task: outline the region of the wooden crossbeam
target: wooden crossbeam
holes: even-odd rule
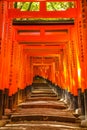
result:
[[[79,1],[77,0],[5,0],[3,1],[14,2],[40,2],[44,1],[49,2],[68,2]]]
[[[59,55],[60,53],[58,50],[56,51],[51,51],[53,52],[49,51],[49,52],[37,51],[39,52],[35,51],[31,52],[27,51],[24,51],[27,56],[54,56],[55,53],[55,56]]]
[[[32,46],[24,45],[23,46],[24,50],[28,51],[37,50],[41,50],[42,51],[43,50],[48,51],[49,50],[53,51],[54,50],[58,50],[64,48],[64,43],[63,45],[57,46],[46,46],[42,45],[36,46],[30,45]]]
[[[52,42],[50,43],[54,44],[53,43],[57,44],[61,43],[68,42],[69,38],[70,28],[70,26],[66,26],[52,25],[54,26],[50,25],[51,26],[47,25],[49,26],[46,25],[42,26],[40,25],[36,26],[32,25],[34,26],[15,26],[14,28],[16,33],[15,34],[14,40],[16,40],[21,44],[34,44],[32,43],[41,44],[39,43],[43,44]]]
[[[36,66],[42,66],[42,64],[40,63],[33,63],[33,67]],[[44,63],[43,66],[45,66],[52,65],[50,63]]]
[[[8,9],[8,15],[9,13],[8,17],[11,18],[75,18],[77,15],[77,9],[75,8],[71,8],[69,9],[65,10],[67,11],[21,11],[18,9]]]
[[[68,35],[59,35],[51,36],[53,35],[45,36],[30,36],[26,35],[28,36],[24,35],[20,35],[22,36],[17,36],[15,39],[19,42],[24,42],[22,41],[27,42],[68,42],[69,40],[69,39]]]
[[[56,54],[54,55],[60,54],[63,49],[64,49],[64,45],[56,46],[31,46],[23,45],[23,52],[30,56],[44,56],[53,55]]]
[[[46,30],[68,30],[72,27],[74,27],[74,25],[29,25],[25,26],[21,25],[20,26],[16,25],[15,27],[14,25],[14,29],[17,31],[26,30],[43,30],[41,29]]]

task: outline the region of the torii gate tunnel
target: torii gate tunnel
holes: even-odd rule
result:
[[[38,75],[50,81],[54,85],[59,86],[62,90],[70,95],[75,99],[73,103],[76,109],[81,108],[82,114],[85,114],[85,119],[87,119],[87,75],[86,77],[87,71],[87,15],[87,0],[31,0],[0,0],[0,105],[2,106],[0,109],[0,118],[2,117],[3,101],[3,93],[11,98],[10,99],[9,103],[12,108],[11,100],[12,96],[16,94],[20,90],[24,90],[27,86],[31,86],[34,76]],[[71,19],[72,22],[65,22],[39,23],[40,22],[34,23],[23,23],[13,22],[17,18],[55,18],[66,18]],[[14,2],[40,2],[40,7],[39,11],[21,11],[14,7]],[[47,2],[74,2],[75,6],[66,10],[58,11],[59,10],[49,11],[47,10],[46,5]],[[6,102],[4,107],[9,107],[8,102],[6,97]]]

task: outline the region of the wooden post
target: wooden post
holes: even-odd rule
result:
[[[85,67],[86,67],[84,59],[84,46],[83,42],[84,44],[83,39],[83,32],[82,25],[82,21],[81,17],[78,17],[77,22],[77,26],[78,40],[78,53],[79,51],[78,65],[77,63],[78,69],[77,67],[78,71],[78,106],[81,110],[81,114],[84,115],[84,110],[85,112],[84,105],[84,97],[83,97],[85,86],[86,88],[86,81],[85,83],[86,77]],[[79,10],[80,12],[80,9]]]
[[[2,65],[1,55],[2,53],[2,32],[3,18],[3,8],[2,10],[3,3],[4,2],[0,1],[0,60]],[[1,82],[1,64],[0,66],[0,121],[2,118],[2,114],[3,106],[2,108],[3,104],[3,94]]]
[[[53,62],[52,65],[52,82],[55,83],[55,62]]]
[[[6,65],[6,61],[7,47],[7,42],[6,44],[7,40],[7,29],[6,31],[7,25],[7,11],[8,5],[6,1],[2,1],[2,0],[0,2],[0,63],[1,61],[0,68],[0,87],[1,101],[0,99],[1,103],[1,109],[3,110],[0,110],[0,116],[1,118],[2,114],[4,114],[5,105],[3,92],[4,88],[7,87],[7,78]]]
[[[83,53],[84,51],[83,56],[83,60],[85,69],[84,74],[85,72],[85,82],[84,95],[85,111],[85,119],[82,123],[82,127],[83,125],[87,127],[87,75],[86,77],[87,69],[87,59],[86,61],[87,57],[87,1],[83,0],[85,1],[80,1],[81,7],[82,11],[81,9],[82,13],[82,23],[83,31],[82,29],[83,33],[83,38],[82,36],[83,40]]]
[[[85,115],[85,111],[84,100],[84,94],[82,93],[82,89],[80,88],[78,88],[78,107],[81,111],[81,115]]]
[[[7,108],[8,108],[9,95],[9,89],[5,88],[4,91],[4,107]]]

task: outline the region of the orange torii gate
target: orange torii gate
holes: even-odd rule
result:
[[[87,15],[86,17],[87,11],[87,1],[85,0],[81,2],[82,1],[76,0],[67,0],[68,1],[75,2],[75,7],[73,8],[68,9],[64,11],[47,11],[46,8],[46,2],[51,2],[51,0],[38,0],[39,3],[40,1],[40,10],[38,11],[23,11],[23,12],[18,9],[13,8],[13,2],[26,2],[26,0],[1,0],[0,3],[0,58],[1,63],[0,72],[0,98],[2,99],[3,95],[2,93],[4,89],[9,89],[9,96],[11,96],[15,94],[18,90],[18,88],[23,89],[28,85],[32,83],[33,76],[37,73],[36,71],[37,65],[38,67],[38,71],[42,63],[38,63],[38,64],[32,61],[32,57],[39,56],[46,57],[46,55],[50,57],[51,55],[55,60],[57,56],[58,54],[58,63],[56,63],[57,61],[56,60],[51,61],[50,66],[48,62],[48,71],[45,75],[54,83],[60,85],[62,89],[67,90],[74,98],[79,100],[79,104],[77,104],[76,99],[75,102],[75,109],[78,108],[78,105],[81,109],[83,114],[85,115],[85,119],[87,119],[87,83],[86,81],[87,63],[86,59],[87,55],[86,50],[87,52],[87,43],[86,45],[87,37]],[[73,18],[74,20],[74,24],[72,25],[33,25],[23,26],[13,25],[13,22],[12,24],[14,18],[61,18]],[[81,94],[84,94],[85,108],[85,113],[84,113],[83,109],[83,101],[81,101]],[[53,75],[53,76],[50,77],[46,75],[49,75],[50,69]],[[27,0],[30,2],[37,2],[37,0]],[[66,0],[62,0],[58,0],[58,2],[66,2]],[[0,117],[2,114],[2,110],[0,110]],[[47,65],[44,61],[43,66]],[[34,74],[32,69],[35,69],[35,73]],[[44,76],[43,72],[41,76]],[[57,2],[57,0],[53,1]],[[1,101],[1,105],[2,107],[2,103]],[[27,45],[24,44],[29,44]],[[28,78],[29,75],[29,80]]]

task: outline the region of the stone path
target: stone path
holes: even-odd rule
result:
[[[25,102],[19,104],[15,112],[11,114],[11,117],[9,123],[4,126],[5,127],[0,127],[0,130],[87,130],[86,128],[81,128],[80,125],[80,120],[78,120],[75,116],[74,118],[73,112],[67,109],[67,105],[64,104],[64,102],[60,101],[59,98],[52,88],[47,83],[35,81],[32,86],[32,90],[30,96],[29,94],[29,98],[27,98]]]

